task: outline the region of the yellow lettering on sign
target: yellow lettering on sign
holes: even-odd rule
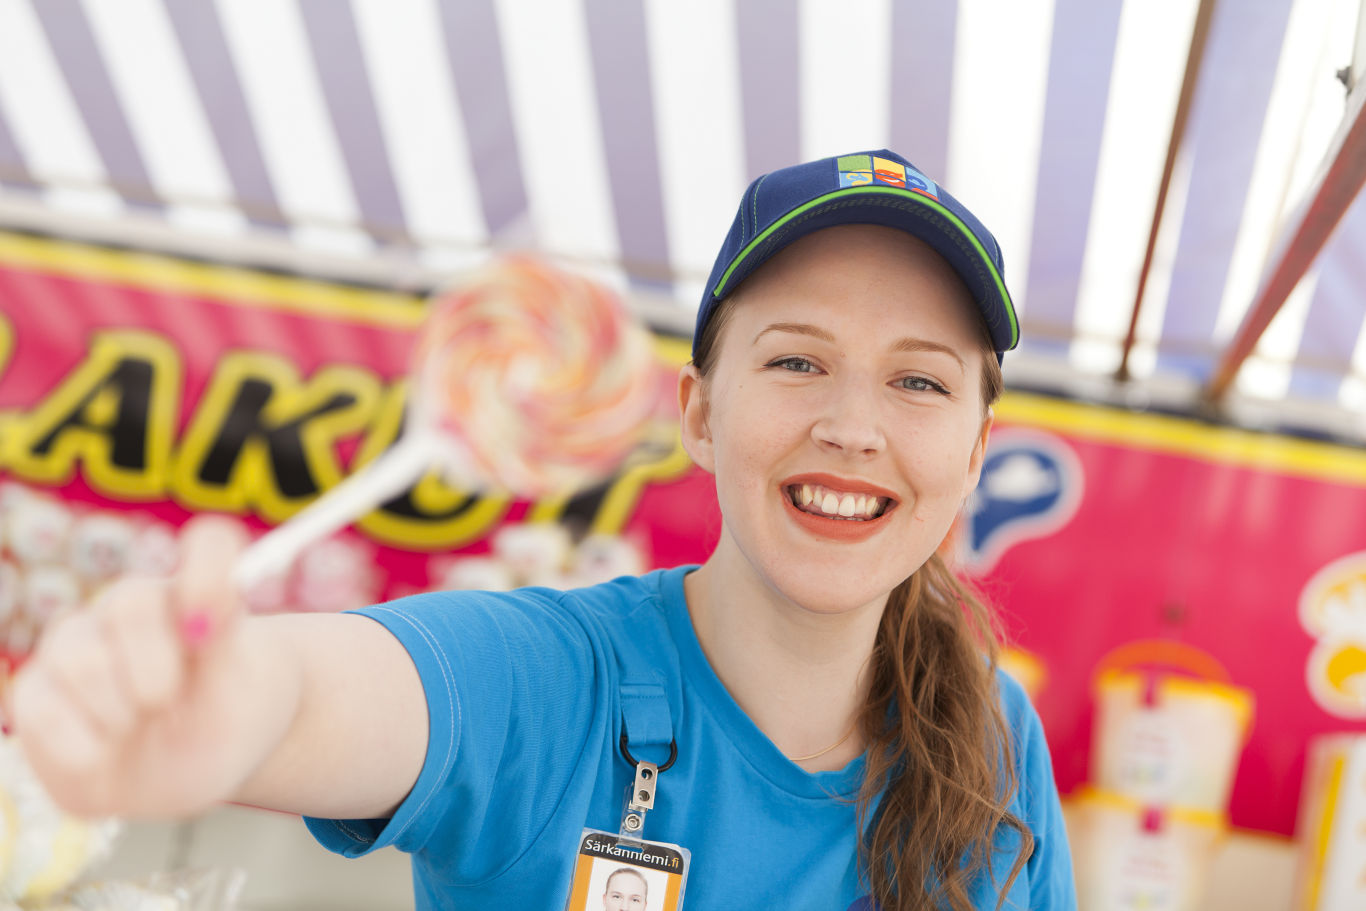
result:
[[[660,421],[650,427],[645,441],[626,461],[618,473],[598,496],[596,503],[589,499],[587,505],[592,517],[588,522],[588,532],[592,534],[619,534],[635,510],[644,487],[648,484],[676,479],[687,473],[693,464],[682,445],[677,422]],[[585,508],[584,500],[594,494],[584,491],[577,496],[570,494],[555,494],[537,501],[528,510],[526,520],[530,522],[560,522],[573,504],[576,513]]]
[[[0,312],[0,375],[2,375],[8,366],[14,349],[14,335],[12,323]]]
[[[679,428],[677,422],[662,422],[651,429],[656,442],[653,446],[648,444],[627,462],[625,469],[612,483],[590,527],[590,532],[596,534],[619,534],[635,510],[643,488],[648,484],[676,479],[687,473],[693,464],[682,444]]]
[[[273,353],[237,350],[220,359],[183,438],[170,478],[177,498],[190,507],[243,513],[253,511],[269,522],[280,523],[342,479],[344,472],[337,443],[364,430],[373,419],[380,399],[380,381],[373,372],[349,365],[326,365],[304,381],[293,363]]]
[[[497,494],[475,495],[452,487],[443,481],[438,470],[427,472],[407,493],[386,503],[358,521],[357,526],[377,541],[400,547],[436,550],[457,548],[484,536],[503,518],[511,502],[510,496]],[[404,380],[386,390],[383,402],[354,460],[359,469],[377,457],[397,439],[401,431],[408,384]]]
[[[164,496],[180,397],[182,368],[178,351],[159,335],[137,330],[107,330],[94,333],[88,355],[31,412],[10,416],[0,453],[4,466],[22,479],[47,484],[65,484],[73,478],[79,460],[93,488],[130,499],[150,500]]]

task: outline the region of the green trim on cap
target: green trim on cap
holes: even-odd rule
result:
[[[973,232],[954,214],[937,201],[921,193],[884,186],[865,186],[861,187],[843,187],[821,196],[789,212],[758,235],[734,258],[711,293],[713,297],[720,297],[732,274],[762,242],[777,230],[795,218],[835,197],[872,194],[887,195],[909,200],[929,208],[948,219],[975,248],[994,282],[1005,307],[1010,326],[1010,349],[1019,343],[1019,330],[1013,302],[1006,288],[1003,278]]]

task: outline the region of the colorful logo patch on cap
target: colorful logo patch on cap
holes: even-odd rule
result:
[[[934,199],[938,200],[938,188],[934,182],[914,168],[889,159],[868,155],[851,155],[838,158],[837,165],[841,187],[869,186],[874,184],[912,190]]]

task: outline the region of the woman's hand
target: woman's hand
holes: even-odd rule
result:
[[[179,569],[171,579],[123,579],[110,586],[91,604],[54,621],[13,683],[8,714],[23,750],[41,781],[61,807],[79,815],[185,816],[232,796],[288,724],[297,702],[298,685],[289,662],[276,660],[270,637],[254,636],[230,574],[246,538],[238,524],[222,519],[198,519],[186,526]]]

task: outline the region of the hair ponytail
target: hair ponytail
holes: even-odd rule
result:
[[[873,898],[883,911],[915,911],[944,908],[972,911],[968,890],[977,876],[991,875],[990,858],[1000,827],[1017,831],[1023,850],[1002,886],[1003,895],[1031,853],[1033,840],[1028,828],[1007,810],[1016,786],[1008,730],[999,705],[995,674],[998,642],[990,610],[936,555],[890,594],[874,646],[868,696],[860,719],[867,746],[867,772],[858,799],[858,816],[863,837],[863,868]]]

